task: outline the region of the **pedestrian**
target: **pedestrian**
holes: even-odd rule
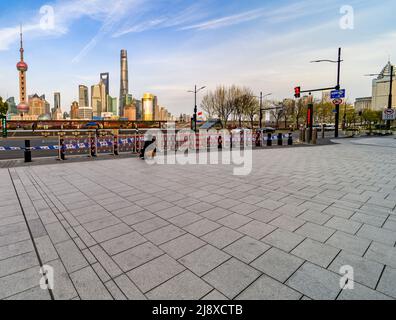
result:
[[[146,153],[147,148],[156,143],[156,137],[151,137],[151,135],[148,135],[145,140],[143,148],[142,148],[140,153],[140,157],[143,161],[145,159]],[[151,157],[154,158],[156,154],[157,149],[155,147],[154,150],[151,151]]]

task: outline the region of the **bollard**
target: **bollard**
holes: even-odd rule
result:
[[[31,151],[30,140],[25,140],[25,144],[24,159],[25,163],[33,162],[32,161],[32,156]]]
[[[278,146],[283,146],[283,134],[281,133],[279,133],[277,139],[278,137]]]
[[[270,147],[272,146],[272,134],[270,133],[268,133],[267,138],[267,146]]]
[[[113,154],[116,156],[120,155],[119,154],[118,138],[119,137],[115,134],[113,138],[114,139],[113,142]]]
[[[310,139],[310,133],[309,128],[306,128],[305,131],[305,141],[306,143],[310,143],[311,142]]]
[[[65,142],[63,138],[60,138],[60,143],[59,141],[60,147],[60,160],[66,160],[66,147]]]
[[[321,132],[322,136],[322,140],[323,139],[325,138],[325,130],[326,126],[324,125],[322,125],[322,134]]]
[[[219,135],[218,142],[218,148],[220,151],[223,147],[222,137],[220,136]]]
[[[293,138],[292,133],[289,133],[288,140],[288,145],[291,146],[293,145]]]
[[[302,127],[300,130],[300,140],[301,142],[305,142],[305,135],[304,130]]]
[[[317,143],[318,132],[316,128],[313,130],[312,143],[312,144],[316,145]]]
[[[90,155],[91,157],[95,157],[97,156],[96,153],[96,140],[94,136],[91,136],[90,139]]]

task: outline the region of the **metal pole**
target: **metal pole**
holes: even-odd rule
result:
[[[195,99],[194,116],[194,131],[196,134],[197,130],[197,110],[198,112],[197,107],[197,85],[195,85],[195,92],[194,90],[195,95]]]
[[[262,111],[263,99],[263,94],[264,93],[260,92],[260,114],[259,118],[260,116],[259,121],[260,119],[259,124],[259,129],[263,128],[262,127],[263,109]]]
[[[335,138],[338,138],[339,136],[339,127],[340,109],[340,104],[337,104],[336,107],[335,127]],[[337,83],[336,90],[340,90],[340,83],[341,65],[341,48],[339,48],[338,55],[338,60],[337,79]]]
[[[392,109],[392,98],[393,80],[393,75],[394,69],[393,65],[391,65],[390,76],[390,88],[388,104],[388,109]],[[387,123],[387,130],[390,130],[391,128],[391,120],[388,120]]]

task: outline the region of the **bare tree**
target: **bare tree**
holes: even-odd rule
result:
[[[284,128],[287,129],[287,125],[289,121],[291,121],[294,114],[295,102],[294,100],[289,99],[285,99],[283,102],[283,112]]]
[[[294,117],[296,122],[296,126],[298,130],[299,129],[300,123],[300,119],[304,119],[304,115],[307,109],[302,99],[299,99],[296,104],[294,110]]]
[[[258,101],[251,90],[251,89],[245,87],[242,91],[244,93],[243,94],[240,99],[241,99],[241,103],[244,116],[248,119],[249,119],[251,126],[252,129],[254,129],[254,121],[255,117],[259,114],[260,110],[260,106]]]
[[[271,115],[275,120],[277,130],[278,128],[279,130],[279,123],[281,119],[283,116],[284,110],[283,103],[281,102],[274,102],[272,106],[273,109],[270,111]]]
[[[215,102],[215,101],[213,93],[210,92],[203,97],[201,104],[201,108],[207,115],[209,119],[212,119],[215,115],[216,117]]]

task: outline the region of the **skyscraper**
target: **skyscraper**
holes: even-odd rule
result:
[[[101,73],[100,76],[100,81],[104,84],[105,88],[105,105],[101,108],[103,109],[102,112],[109,112],[108,95],[109,97],[109,73]]]
[[[106,108],[107,102],[107,100],[105,90],[105,86],[104,84],[101,80],[100,83],[91,87],[91,104],[93,111],[93,116],[96,117],[100,117],[102,113],[103,112],[107,112]]]
[[[55,92],[54,95],[54,107],[52,110],[52,119],[55,120],[60,120],[62,119],[61,102],[61,96],[59,92]]]
[[[54,110],[59,109],[61,109],[61,96],[59,92],[55,92],[54,95]]]
[[[100,80],[104,83],[105,87],[106,96],[107,95],[109,95],[109,73],[101,73],[100,76]]]
[[[18,112],[20,113],[23,118],[23,113],[28,113],[29,109],[29,107],[26,101],[26,73],[28,69],[28,65],[24,62],[24,57],[23,38],[22,27],[21,25],[20,38],[20,63],[19,61],[17,65],[17,69],[19,72],[19,79],[20,97],[20,101],[18,106],[17,107]]]
[[[13,97],[11,97],[6,100],[6,101],[9,107],[8,109],[8,113],[13,115],[17,114],[18,110],[17,112],[17,107],[15,102],[15,98]]]
[[[117,116],[118,111],[117,110],[117,98],[114,98],[109,95],[107,97],[107,105],[108,103],[107,112],[114,114],[113,115],[113,116]]]
[[[79,106],[78,102],[74,101],[71,106],[70,118],[73,120],[75,119],[79,119]]]
[[[88,107],[89,105],[89,98],[88,87],[87,87],[83,85],[79,85],[79,106],[82,107]]]
[[[155,96],[149,93],[145,93],[142,99],[142,120],[145,121],[153,121],[154,111]]]
[[[390,61],[388,62],[376,79],[373,79],[372,84],[372,106],[371,106],[373,110],[382,110],[388,107],[389,100],[390,82],[391,67],[392,65]],[[396,106],[396,85],[392,86],[392,106]],[[394,81],[396,73],[396,68],[394,65],[393,72],[393,83],[394,85]]]
[[[125,50],[121,50],[120,61],[120,88],[119,109],[119,115],[123,115],[123,109],[126,104],[125,100],[126,96],[129,92],[128,71],[128,67],[127,50],[123,49]]]

